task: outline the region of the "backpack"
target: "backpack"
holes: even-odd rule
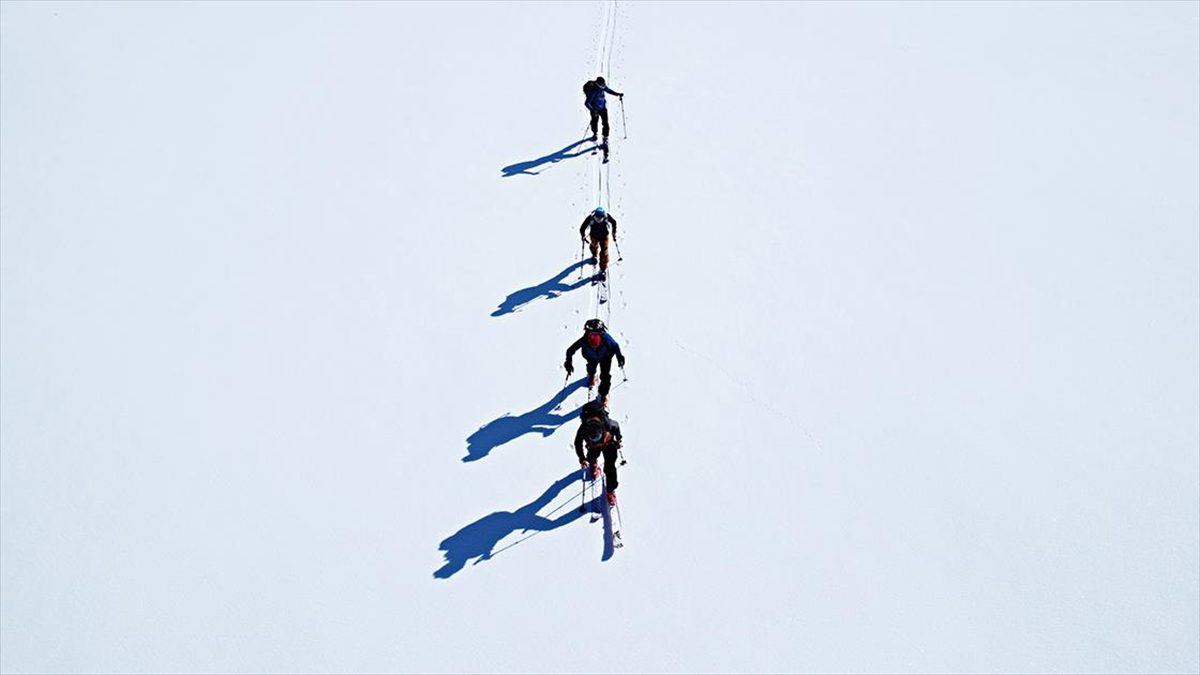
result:
[[[593,81],[588,81],[583,86],[583,92],[585,95],[585,107],[591,110],[597,110],[595,100],[600,93],[600,87]]]
[[[591,448],[604,444],[609,437],[609,427],[607,414],[601,406],[599,414],[590,416],[584,416],[581,431],[586,445]]]
[[[607,411],[602,403],[599,399],[595,399],[584,404],[580,410],[580,419],[586,422],[592,419],[598,418],[602,422],[607,421],[608,417]]]
[[[593,219],[590,224],[590,236],[593,241],[606,239],[609,235],[609,225],[607,216],[604,220],[598,222]]]

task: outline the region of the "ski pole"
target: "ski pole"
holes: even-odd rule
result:
[[[623,257],[620,250],[619,241],[614,234],[613,240],[618,254],[618,262],[622,261]]]
[[[581,468],[581,476],[583,483],[583,487],[581,491],[581,500],[580,513],[586,512],[587,477],[587,472],[586,468]]]
[[[618,98],[621,104],[622,120],[622,124],[624,139],[628,139],[627,130],[627,124],[625,118],[625,114],[623,102],[623,96]]]
[[[593,504],[596,502],[597,498],[598,481],[593,477],[589,484],[590,488],[590,497]],[[589,521],[594,523],[599,517],[597,511],[593,510],[592,513],[593,514]],[[591,468],[591,462],[589,462],[589,468]]]
[[[623,366],[619,366],[621,370],[623,377],[623,382],[627,382],[629,379],[627,375]]]

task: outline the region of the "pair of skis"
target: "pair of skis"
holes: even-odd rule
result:
[[[593,523],[603,518],[607,535],[611,531],[611,538],[605,545],[611,544],[612,549],[623,548],[619,502],[615,502],[610,506],[607,496],[606,484],[602,478],[598,478],[594,475],[589,475],[588,468],[582,468],[581,472],[583,483],[583,489],[581,493],[581,505],[579,509],[581,513],[588,512],[586,496],[591,492],[592,496],[591,502],[594,503],[598,500],[600,504],[600,513],[593,512],[589,522]],[[596,495],[597,482],[599,484],[601,495]],[[612,520],[612,514],[615,508],[616,520]]]
[[[606,165],[609,161],[609,147],[607,139],[605,139],[594,146],[592,150],[593,154],[598,151],[603,152],[602,163]],[[592,135],[591,140],[596,143],[596,137]]]
[[[592,284],[599,287],[597,295],[598,304],[605,304],[609,298],[609,286],[606,272],[597,272],[592,279]]]

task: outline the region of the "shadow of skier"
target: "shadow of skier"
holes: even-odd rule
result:
[[[461,459],[464,463],[476,461],[485,457],[495,448],[528,433],[540,433],[544,437],[550,436],[563,424],[576,418],[578,414],[578,408],[566,414],[554,414],[554,412],[575,390],[584,386],[587,378],[580,378],[566,386],[551,399],[537,408],[519,416],[505,415],[481,427],[467,438],[467,455]]]
[[[592,276],[587,275],[573,283],[563,283],[567,276],[587,264],[587,258],[572,264],[550,279],[538,285],[512,292],[490,316],[496,317],[515,312],[538,298],[554,299],[560,295],[590,284]]]
[[[506,537],[518,531],[534,531],[534,534],[555,529],[574,521],[584,515],[580,510],[574,499],[561,505],[556,511],[566,508],[566,512],[554,519],[538,515],[538,511],[545,507],[563,490],[573,484],[581,484],[580,471],[574,470],[554,483],[540,496],[532,502],[512,512],[500,511],[488,515],[464,527],[440,543],[439,550],[444,552],[445,564],[433,573],[434,578],[446,579],[458,572],[473,558],[477,558],[473,564],[490,559],[500,551],[493,551],[498,543]],[[555,515],[553,510],[548,516]],[[523,539],[508,546],[514,545]]]
[[[562,149],[540,158],[510,165],[501,169],[503,178],[518,175],[537,175],[542,172],[536,172],[530,170],[546,164],[553,164],[562,160],[584,155],[596,150],[599,146],[595,144],[589,147],[573,152],[579,146],[591,141],[586,138],[572,143]]]

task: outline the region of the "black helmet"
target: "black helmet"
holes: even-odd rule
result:
[[[584,437],[589,443],[594,444],[598,443],[603,439],[604,433],[604,427],[602,423],[598,421],[590,421],[584,424]]]
[[[600,319],[591,319],[585,322],[584,331],[606,331],[606,326]]]
[[[602,85],[602,86],[606,84],[605,78],[602,76],[598,76],[595,81],[597,84]]]

